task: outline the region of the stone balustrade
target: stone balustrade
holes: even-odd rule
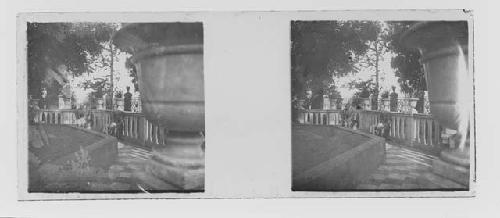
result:
[[[147,121],[142,113],[125,112],[115,113],[110,110],[38,110],[34,118],[35,123],[79,126],[83,127],[82,117],[86,117],[90,120],[88,123],[90,129],[103,133],[110,134],[110,124],[115,121],[113,116],[121,116],[123,122],[123,126],[121,134],[121,139],[128,142],[148,147],[155,145],[160,145],[165,143],[165,136],[167,132],[167,128]]]
[[[367,110],[361,110],[356,112],[359,117],[358,129],[369,133],[376,134],[376,128],[379,124],[384,123],[390,127],[388,136],[391,140],[410,146],[418,146],[432,151],[436,151],[440,149],[441,141],[441,133],[443,129],[435,119],[433,119],[431,115],[425,114],[413,114],[393,112],[386,112]],[[319,125],[342,125],[341,110],[325,110],[313,109],[311,110],[300,110],[298,114],[298,122],[302,124]]]
[[[322,125],[341,125],[342,120],[341,117],[340,110],[332,110],[334,109],[326,110],[316,109],[312,109],[310,110],[300,110],[299,113],[298,119],[299,123],[305,124]]]
[[[165,144],[166,136],[168,131],[166,127],[155,124],[147,120],[142,113],[124,112],[122,117],[123,121],[123,139],[130,142],[148,146],[159,145]]]

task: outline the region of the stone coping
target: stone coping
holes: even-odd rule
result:
[[[378,136],[347,128],[335,126],[323,126],[326,128],[336,128],[340,130],[367,137],[368,140],[334,157],[296,175],[293,175],[292,189],[295,191],[332,191],[338,189],[350,189],[365,176],[370,172],[376,169],[383,160],[385,156],[385,139]],[[371,160],[365,159],[358,159],[368,155],[368,156],[372,156]],[[312,183],[324,184],[316,186],[310,184]],[[299,126],[308,126],[303,124],[296,124]],[[326,184],[331,187],[323,187]],[[372,154],[374,148],[376,152]],[[381,148],[376,147],[381,145]]]

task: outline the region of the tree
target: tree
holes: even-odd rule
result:
[[[369,46],[369,42],[376,40],[379,33],[379,27],[375,22],[369,21],[292,21],[291,28],[291,39],[292,43],[291,47],[292,83],[292,95],[301,95],[307,89],[311,89],[314,93],[320,90],[324,91],[335,77],[343,76],[351,73],[355,73],[359,70],[354,65],[358,57],[363,56],[367,51]]]
[[[395,74],[398,78],[398,82],[402,91],[403,92],[420,99],[417,103],[417,111],[422,112],[423,110],[423,99],[424,93],[427,89],[423,68],[419,60],[421,56],[417,50],[407,48],[407,47],[401,44],[401,37],[403,33],[409,29],[412,25],[416,23],[415,21],[399,21],[395,22],[388,22],[390,34],[389,49],[396,54],[391,61],[391,67],[395,69]]]
[[[379,88],[379,78],[380,68],[379,66],[380,62],[384,60],[384,56],[388,51],[390,37],[389,34],[389,30],[384,22],[376,21],[372,24],[376,26],[375,30],[377,34],[375,40],[367,42],[368,46],[368,50],[363,57],[359,58],[356,65],[357,68],[362,68],[372,70],[375,74],[375,81],[374,85],[375,85],[374,91],[378,96]]]
[[[27,28],[27,39],[28,43],[27,47],[28,79],[28,94],[35,98],[40,98],[40,91],[42,86],[47,87],[48,91],[47,101],[52,102],[57,101],[57,96],[65,83],[67,82],[68,76],[78,76],[85,72],[93,72],[89,67],[93,57],[99,55],[102,51],[103,47],[102,43],[110,40],[111,33],[114,28],[112,25],[104,23],[28,23]]]
[[[358,80],[354,80],[349,83],[350,88],[353,89],[357,89],[357,91],[354,95],[355,97],[362,98],[369,98],[371,94],[375,93],[375,85],[372,79],[366,81]]]
[[[376,86],[373,80],[374,79],[370,79],[365,81],[361,80],[355,80],[351,81],[348,85],[349,85],[350,89],[357,89],[356,93],[354,93],[353,98],[352,104],[355,105],[359,105],[362,103],[361,99],[364,98],[368,98],[375,93],[376,93]]]
[[[136,68],[134,64],[132,63],[131,58],[130,56],[128,59],[127,57],[125,64],[127,69],[128,69],[130,77],[133,77],[132,82],[134,85],[134,89],[135,91],[139,91],[138,78],[138,76]]]
[[[412,26],[416,22],[412,21],[400,21],[396,22],[388,22],[389,27],[391,32],[390,37],[389,47],[395,54],[391,61],[391,65],[395,70],[396,76],[399,77],[398,80],[401,89],[404,93],[413,94],[417,92],[426,90],[426,85],[424,73],[423,68],[419,60],[420,58],[420,53],[416,50],[408,48],[401,44],[401,38],[402,34]]]

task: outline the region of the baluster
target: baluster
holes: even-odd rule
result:
[[[143,136],[145,130],[144,130],[145,128],[144,117],[142,116],[137,119],[139,119],[138,126],[139,139],[143,142],[145,141],[144,136],[144,134]]]
[[[129,137],[134,138],[138,137],[136,135],[136,129],[135,131],[136,127],[136,117],[134,116],[130,116],[128,117],[129,121]]]
[[[123,128],[122,133],[124,137],[130,137],[130,125],[129,121],[130,122],[129,118],[130,118],[127,114],[126,116],[122,116]]]
[[[398,137],[399,139],[404,140],[403,134],[404,128],[405,127],[401,124],[403,124],[402,120],[403,122],[403,117],[399,117],[398,119],[399,123],[398,130],[399,130],[398,135],[399,133]]]
[[[148,140],[151,144],[153,142],[152,137],[153,139],[152,127],[153,127],[152,123],[148,121]]]
[[[437,134],[437,144],[440,144],[442,142],[441,133],[443,131],[443,127],[438,123]]]
[[[145,141],[148,142],[149,136],[149,121],[145,119],[144,121],[145,123]]]
[[[145,141],[147,142],[148,141],[149,129],[148,130],[149,126],[149,120],[148,122],[145,118],[144,121],[146,123],[145,127],[146,133],[144,137],[145,137]]]
[[[439,145],[441,141],[440,135],[441,137],[440,130],[440,126],[438,122],[437,121],[433,121],[434,125],[435,123],[435,127],[434,136],[435,136],[434,141],[435,139],[434,144]]]
[[[427,122],[429,126],[428,131],[429,131],[428,135],[429,133],[429,138],[428,143],[429,141],[429,146],[433,146],[434,142],[433,144],[432,133],[433,129],[432,122],[431,120],[427,120]]]
[[[134,132],[133,132],[134,130],[134,125],[133,127],[134,118],[133,120],[134,117],[130,115],[127,115],[128,126],[127,131],[128,133],[128,137],[133,138]]]
[[[426,120],[425,119],[421,121],[423,121],[423,139],[424,145],[428,145],[428,141],[426,140],[428,140],[427,135],[428,130],[427,130],[428,128]]]
[[[134,138],[135,133],[134,132],[134,118],[135,117],[127,115],[129,116],[127,116],[128,123],[128,127],[127,131],[128,133],[128,137],[133,138]]]
[[[415,141],[416,143],[420,143],[420,119],[416,118],[415,119]]]
[[[395,137],[398,139],[400,139],[400,116],[399,118],[396,114],[396,132]]]
[[[165,128],[162,126],[160,126],[159,131],[159,143],[160,145],[164,145],[165,143]]]
[[[406,134],[408,129],[407,122],[407,118],[405,117],[401,117],[401,139],[406,140],[408,135]]]
[[[394,116],[393,115],[391,119],[393,123],[392,136],[392,137],[396,138],[396,129],[397,131],[396,122],[396,117]]]
[[[133,124],[132,127],[133,125],[133,137],[137,139],[139,139],[139,118],[138,116],[134,116],[132,120]]]
[[[421,131],[420,136],[421,137],[420,142],[425,145],[426,145],[426,141],[425,138],[426,132],[425,119],[421,119],[420,122],[420,133]]]
[[[393,136],[395,138],[397,138],[397,117],[394,116],[393,118],[394,124],[394,128],[393,133],[394,131]]]
[[[155,138],[156,134],[156,129],[154,128],[157,126],[152,123],[151,124],[151,142],[152,144],[156,144],[156,136]]]
[[[154,137],[156,145],[157,144],[159,144],[159,127],[156,123],[154,126],[154,129],[155,137]]]
[[[408,125],[407,119],[408,118],[403,116],[401,119],[401,138],[406,141],[409,138],[407,138],[409,134],[407,134],[408,129],[409,129],[407,125]]]

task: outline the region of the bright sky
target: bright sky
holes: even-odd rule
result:
[[[380,75],[379,73],[379,85],[381,89],[381,93],[385,91],[385,90],[390,91],[392,86],[396,86],[396,92],[400,92],[399,84],[395,75],[395,70],[391,66],[391,60],[394,54],[388,51],[379,62]],[[353,89],[349,89],[348,85],[350,81],[356,80],[365,81],[371,78],[375,79],[375,72],[373,69],[365,68],[358,73],[354,75],[350,75],[343,77],[335,79],[336,85],[343,98],[351,98],[357,90]]]
[[[89,74],[85,73],[81,76],[70,79],[70,84],[75,97],[78,103],[84,103],[87,99],[88,94],[93,90],[89,89],[85,90],[83,88],[78,85],[88,80],[100,78],[108,78],[111,70],[107,67],[103,68],[94,65],[95,69],[94,73]],[[129,54],[119,52],[121,53],[116,54],[114,62],[114,92],[121,91],[125,94],[127,86],[131,87],[131,91],[133,92],[133,86],[132,79],[129,75],[128,71],[125,66],[125,62]],[[391,60],[394,55],[393,53],[387,52],[379,62],[380,75],[379,80],[379,84],[381,88],[381,93],[386,90],[390,91],[392,86],[396,86],[396,92],[401,92],[396,78],[394,74],[394,69],[390,67]],[[366,68],[354,75],[350,75],[335,79],[336,86],[344,99],[351,98],[357,90],[353,90],[348,87],[348,85],[351,81],[356,80],[365,81],[371,78],[375,78],[375,74],[374,69]],[[109,55],[109,51],[104,51],[103,55]],[[137,92],[132,94],[136,97],[139,93]]]
[[[110,69],[107,67],[103,68],[99,67],[95,67],[94,73],[86,74],[88,73],[83,73],[81,76],[73,78],[70,83],[74,95],[77,103],[84,103],[87,99],[89,93],[94,90],[89,89],[85,90],[83,87],[79,87],[79,85],[88,80],[100,78],[105,78],[109,77],[110,73]],[[125,62],[129,54],[121,52],[116,54],[114,61],[114,89],[115,93],[118,91],[126,92],[126,88],[127,86],[131,87],[131,92],[135,92],[134,91],[132,80],[133,78],[129,76],[128,70],[125,66]],[[109,55],[109,52],[105,51],[103,55]],[[139,93],[131,93],[135,96]]]
[[[123,53],[117,53],[114,63],[114,80],[115,92],[119,91],[126,92],[126,87],[130,85],[132,93],[133,89],[132,77],[129,76],[128,71],[125,66],[125,61],[129,54]],[[379,63],[380,73],[379,84],[381,88],[382,92],[386,90],[390,91],[392,86],[396,86],[396,92],[400,92],[397,78],[394,74],[394,69],[389,65],[394,54],[392,53],[386,53],[383,58]],[[95,72],[88,75],[85,72],[81,77],[76,77],[71,81],[71,86],[78,103],[86,102],[88,94],[93,90],[88,89],[84,91],[83,87],[78,87],[78,84],[80,84],[87,80],[99,78],[105,78],[109,76],[109,68],[96,68]],[[361,80],[365,81],[375,76],[373,69],[365,69],[354,75],[350,75],[335,79],[337,87],[343,98],[349,99],[358,90],[350,89],[347,84],[354,80]],[[133,93],[133,96],[137,96],[139,93]]]

